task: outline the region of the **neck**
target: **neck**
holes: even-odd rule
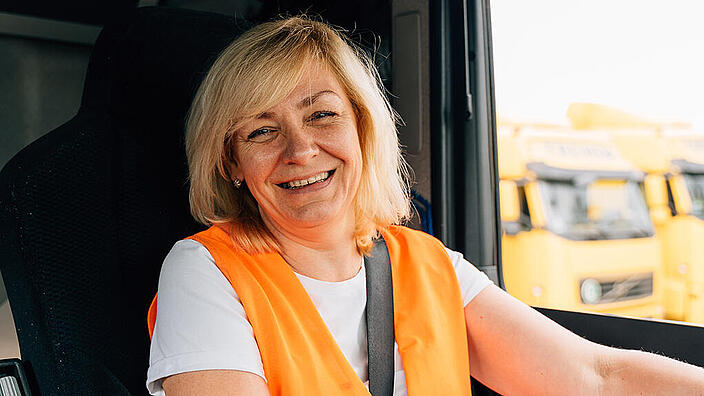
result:
[[[271,224],[270,220],[263,216],[265,226],[270,230],[280,247],[282,256],[295,272],[305,276],[320,280],[335,282],[352,278],[358,273],[362,261],[354,239],[354,215],[350,215],[347,219],[304,229],[291,230]]]

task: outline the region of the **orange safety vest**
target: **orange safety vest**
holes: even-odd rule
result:
[[[251,255],[235,248],[228,234],[216,225],[207,230],[190,237],[204,245],[212,255],[216,264],[232,285],[243,305],[254,332],[260,352],[269,390],[272,395],[371,395],[341,351],[305,290],[291,268],[278,253]],[[394,226],[382,233],[388,248],[392,269],[395,338],[401,355],[406,378],[408,395],[470,395],[469,357],[463,304],[457,278],[449,256],[440,242],[427,234],[404,227]],[[148,314],[149,333],[151,337],[156,319],[157,297],[155,297]]]

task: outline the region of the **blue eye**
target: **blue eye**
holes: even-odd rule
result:
[[[273,129],[264,127],[256,130],[250,133],[247,137],[247,138],[251,140],[255,139],[260,138],[260,139],[273,131]]]
[[[313,113],[308,120],[313,121],[318,120],[327,117],[334,116],[338,115],[336,113],[328,111],[321,111]]]

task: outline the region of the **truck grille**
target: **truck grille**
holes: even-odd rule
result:
[[[601,297],[596,301],[590,304],[601,304],[643,298],[653,295],[653,278],[652,273],[648,274],[638,274],[625,279],[615,280],[598,280],[601,290]],[[581,302],[586,303],[583,298]]]

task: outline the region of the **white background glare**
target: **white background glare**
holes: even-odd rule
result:
[[[567,124],[566,111],[571,102],[589,102],[609,105],[650,119],[691,122],[698,131],[704,131],[704,1],[692,0],[653,1],[649,0],[493,0],[492,8],[495,83],[498,117],[506,119]]]

